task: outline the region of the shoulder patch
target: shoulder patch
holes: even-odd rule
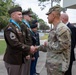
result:
[[[15,34],[11,32],[10,33],[10,39],[12,39],[12,40],[16,38]]]

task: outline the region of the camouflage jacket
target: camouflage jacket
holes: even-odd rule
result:
[[[41,49],[39,50],[46,51],[47,51],[47,56],[46,61],[48,65],[48,63],[55,64],[61,64],[61,71],[65,71],[64,72],[68,69],[70,58],[71,43],[71,34],[70,30],[66,25],[61,22],[61,23],[58,24],[57,27],[51,30],[48,37],[48,43],[46,47],[42,46],[40,47]]]

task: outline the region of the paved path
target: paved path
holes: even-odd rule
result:
[[[46,53],[40,51],[40,56],[38,60],[37,67],[37,72],[41,74],[39,75],[47,75],[45,65],[46,57]],[[4,64],[3,59],[2,61],[3,56],[0,56],[0,75],[7,75],[6,70],[4,66]],[[72,75],[76,75],[76,60],[73,64]]]
[[[7,75],[7,74],[6,70],[4,66],[4,62],[0,60],[0,75]]]
[[[45,68],[46,55],[46,53],[40,51],[40,53],[39,51],[40,56],[38,60],[37,67],[37,72],[42,74],[39,75],[47,75],[46,74],[46,72],[44,66]],[[3,59],[3,55],[1,55],[0,58],[0,75],[7,75],[7,74],[4,64]],[[43,70],[43,68],[44,68],[44,69]],[[45,74],[43,74],[43,73],[44,73]]]
[[[46,57],[46,53],[40,51],[39,54],[40,56],[38,60],[37,67],[37,72],[40,73],[41,73],[43,69],[45,66]]]
[[[46,57],[46,53],[40,51],[40,53],[39,51],[40,56],[38,60],[37,67],[37,72],[41,74],[39,75],[47,75],[46,69],[45,66]],[[3,55],[1,55],[0,58],[0,75],[7,75],[6,69],[5,69],[3,60],[1,59],[3,59]],[[76,75],[76,60],[73,64],[72,75]],[[41,41],[41,45],[43,42],[45,41]]]

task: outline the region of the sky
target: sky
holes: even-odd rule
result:
[[[46,7],[45,9],[41,11],[40,7],[38,5],[38,1],[36,0],[17,0],[14,2],[20,4],[23,10],[28,10],[26,9],[31,8],[33,12],[35,12],[38,16],[38,17],[42,19],[46,22],[47,22],[47,16],[45,15],[49,8],[47,9]]]
[[[47,16],[46,14],[49,9],[51,6],[50,4],[46,5],[45,9],[43,10],[42,11],[38,5],[39,1],[38,3],[38,0],[15,0],[15,3],[20,5],[21,6],[23,10],[28,10],[26,9],[31,8],[33,12],[35,12],[38,16],[40,18],[44,20],[44,21],[48,23]],[[76,10],[71,9],[73,10],[69,9],[67,9],[66,13],[67,13],[69,17],[69,21],[72,23],[75,23],[76,21]],[[61,1],[60,5],[63,6]]]

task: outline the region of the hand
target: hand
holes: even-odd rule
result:
[[[30,59],[30,55],[27,55],[26,58],[28,61]]]
[[[44,41],[44,46],[47,46],[48,44],[47,40],[45,43]]]
[[[35,52],[37,52],[37,51],[39,47],[40,46],[35,46]]]
[[[36,47],[32,46],[30,48],[30,53],[34,54],[35,52],[35,48]]]
[[[35,57],[32,57],[31,60],[35,60]]]

